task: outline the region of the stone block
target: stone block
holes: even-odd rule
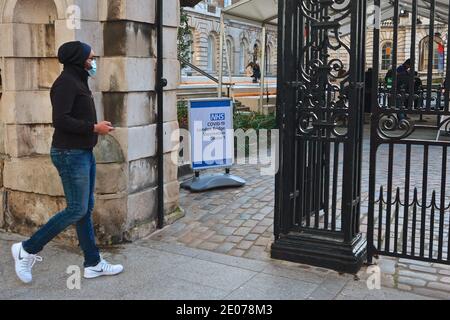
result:
[[[164,122],[177,121],[177,98],[176,91],[174,90],[172,91],[164,91],[163,102],[164,106],[163,111]]]
[[[12,190],[7,191],[7,200],[9,213],[12,220],[9,227],[18,231],[14,226],[16,224],[24,226],[20,228],[20,233],[26,233],[30,232],[35,228],[43,225],[53,216],[66,208],[66,202],[64,197],[52,197],[47,195],[24,192]],[[22,230],[25,226],[29,226],[27,230]]]
[[[118,127],[131,127],[147,125],[151,124],[155,122],[155,94],[152,92],[127,93],[111,92],[112,93],[106,92],[103,95],[103,100],[104,116],[106,120],[112,122],[113,126]]]
[[[151,188],[128,196],[128,208],[127,225],[127,229],[135,227],[138,224],[155,220],[157,215],[157,194],[156,192],[157,188]]]
[[[54,131],[53,127],[50,125],[6,125],[6,153],[13,157],[22,157],[34,155],[48,155],[50,152],[51,143]]]
[[[96,235],[101,243],[116,243],[122,241],[125,228],[125,224],[127,216],[127,196],[123,192],[122,194],[110,195],[97,195],[93,214],[95,227],[96,231]]]
[[[177,160],[178,156],[177,157],[178,152],[176,151],[172,151],[174,152],[166,153],[164,156],[164,182],[166,183],[170,182],[175,181],[178,179],[178,161],[173,162],[175,161],[173,160]]]
[[[107,164],[97,164],[96,192],[96,193],[101,194],[113,194],[123,192],[127,190],[128,173],[126,164],[112,163]]]
[[[178,28],[176,27],[164,27],[163,30],[164,38],[163,53],[163,57],[166,59],[173,59],[177,60],[178,58],[178,49],[176,45],[175,44],[177,43],[178,39]],[[155,43],[155,45],[155,50],[157,47]],[[156,36],[155,34],[155,38],[156,40]]]
[[[97,118],[98,122],[104,121],[105,117],[104,116],[104,111],[103,96],[101,92],[93,92],[94,101],[97,115]]]
[[[99,16],[101,21],[127,20],[134,21],[144,22],[149,23],[154,23],[155,19],[155,11],[156,7],[155,0],[99,0]]]
[[[120,144],[114,137],[110,135],[104,136],[99,136],[98,144],[94,149],[94,153],[96,160],[96,164],[103,163],[121,163],[125,161],[125,157]]]
[[[118,128],[110,134],[118,141],[118,142],[125,155],[126,161],[131,161],[144,158],[153,157],[156,153],[156,125],[147,125],[149,126],[144,126],[128,128]]]
[[[99,62],[99,85],[100,91],[120,92],[139,91],[153,91],[155,87],[155,75],[156,59],[150,58],[133,58],[111,57],[104,57]]]
[[[176,210],[178,208],[179,204],[179,199],[180,185],[178,181],[174,181],[164,185],[164,206],[165,214],[169,214]]]
[[[180,19],[180,11],[179,0],[165,0],[163,6],[163,25],[165,26],[174,27],[178,27]]]
[[[133,57],[143,57],[156,58],[156,34],[155,27],[147,23],[120,20],[122,21],[108,21],[103,24],[104,50],[104,55],[108,57],[120,56]],[[176,43],[176,37],[174,43]]]
[[[4,165],[4,161],[1,157],[0,160],[0,188],[3,188],[3,175]]]
[[[7,124],[52,124],[52,108],[50,98],[50,91],[24,91],[20,92],[14,91],[5,91],[0,101],[0,118]]]
[[[13,24],[11,23],[1,23],[0,26],[0,56],[5,57],[12,57],[15,55],[14,52],[14,43],[13,38],[14,40],[13,31]]]
[[[178,123],[177,121],[174,121],[170,122],[164,123],[164,153],[168,153],[173,151],[177,151],[177,149],[179,142],[179,128]],[[156,136],[155,139],[156,141]]]
[[[0,154],[4,154],[6,152],[5,147],[5,131],[6,125],[4,125],[0,120]]]
[[[0,229],[4,228],[5,226],[5,210],[4,196],[5,190],[2,188],[0,188]]]
[[[163,59],[163,72],[164,78],[168,80],[168,85],[163,89],[165,90],[176,90],[178,87],[180,83],[180,64],[178,60],[176,59]]]
[[[24,158],[20,159],[14,158],[10,160],[5,160],[3,173],[4,187],[13,190],[46,195],[55,196],[64,196],[61,180],[57,171],[49,157],[34,157],[32,158]]]
[[[56,58],[5,58],[5,78],[4,83],[5,91],[33,91],[46,90],[50,89],[53,83],[59,75],[61,71],[61,66]]]
[[[82,21],[98,21],[99,17],[99,11],[97,1],[87,0],[66,0],[67,6],[68,7],[72,5],[77,5],[80,9],[80,17]]]
[[[135,193],[143,190],[149,188],[156,186],[157,182],[157,162],[156,158],[152,157],[150,158],[146,158],[133,161],[129,162],[129,189],[128,189],[130,193]]]
[[[82,20],[80,23],[80,29],[72,29],[67,27],[67,20],[59,20],[55,22],[55,48],[57,51],[59,47],[66,42],[78,40],[87,43],[91,46],[94,51],[96,56],[103,56],[103,39],[102,26],[100,22],[96,21],[86,21]]]

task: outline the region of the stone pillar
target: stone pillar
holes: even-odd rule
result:
[[[98,189],[99,195],[96,216],[101,225],[112,230],[105,230],[105,234],[116,234],[118,225],[123,226],[119,235],[131,240],[149,233],[155,227],[153,223],[156,218],[157,173],[156,142],[156,97],[155,90],[156,52],[156,35],[154,21],[155,1],[133,1],[102,1],[100,16],[103,25],[104,47],[104,56],[100,62],[99,86],[103,96],[104,114],[105,120],[111,121],[117,129],[108,139],[102,139],[97,149],[98,153],[104,155],[104,159],[99,160],[99,176],[104,182]],[[165,74],[169,84],[165,96],[165,130],[166,138],[164,149],[166,161],[165,169],[165,205],[167,214],[177,210],[179,186],[177,179],[176,163],[170,163],[170,157],[176,145],[169,140],[173,131],[179,128],[176,119],[176,99],[175,90],[179,81],[179,64],[177,58],[176,47],[170,44],[176,44],[179,8],[176,1],[165,1],[164,33],[165,49],[164,56],[166,63],[164,64]],[[119,223],[110,224],[111,211],[116,211],[114,215],[120,217]],[[114,160],[122,156],[124,161],[119,164]],[[114,187],[118,178],[121,188]],[[111,144],[112,139],[117,142]]]
[[[0,54],[4,78],[4,91],[0,103],[0,134],[0,155],[0,191],[0,203],[7,202],[5,220],[0,210],[0,227],[27,235],[33,232],[54,214],[66,207],[59,175],[50,160],[49,153],[53,131],[49,90],[61,69],[56,57],[56,49],[65,41],[79,40],[91,44],[98,58],[99,75],[89,83],[95,99],[99,121],[110,120],[117,129],[109,136],[101,137],[95,151],[97,162],[96,199],[94,218],[97,235],[101,243],[111,243],[135,239],[155,231],[157,175],[156,144],[156,108],[155,81],[156,55],[155,0],[143,0],[91,1],[81,0],[61,1],[45,0],[45,5],[35,6],[31,0],[8,1],[0,0],[0,8],[9,12],[0,12]],[[175,144],[170,141],[171,133],[178,128],[175,90],[179,82],[179,67],[176,51],[177,28],[179,19],[179,9],[178,0],[165,0],[165,40],[164,62],[165,75],[169,83],[165,97],[164,116],[165,126],[165,205],[168,223],[179,216],[178,199],[177,163],[171,163],[170,156],[175,151]],[[81,19],[77,28],[70,28],[75,8],[80,8]],[[74,240],[74,230],[70,230],[61,237]],[[51,21],[36,21],[37,14]]]

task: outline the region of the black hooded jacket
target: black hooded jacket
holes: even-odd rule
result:
[[[84,54],[81,42],[72,42],[64,45],[59,49],[58,56],[59,60],[64,66],[64,70],[54,83],[51,89],[50,95],[53,111],[52,115],[54,131],[52,146],[56,148],[67,149],[88,149],[92,150],[96,145],[98,141],[98,134],[94,132],[94,126],[97,122],[96,110],[92,94],[88,85],[88,74],[84,68],[84,62],[89,58]]]

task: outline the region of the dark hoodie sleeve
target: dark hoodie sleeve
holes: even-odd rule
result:
[[[72,110],[77,92],[77,88],[75,83],[71,81],[66,80],[64,81],[60,81],[51,89],[51,99],[53,111],[53,126],[58,129],[66,132],[80,134],[88,134],[93,132],[95,124],[96,123],[74,118],[70,114]]]

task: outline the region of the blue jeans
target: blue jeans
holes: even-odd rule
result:
[[[92,218],[92,214],[94,206],[94,195],[96,171],[96,163],[94,155],[91,150],[79,149],[65,149],[51,148],[51,160],[57,169],[62,181],[67,205],[66,209],[52,217],[49,221],[28,240],[23,242],[23,246],[26,251],[31,254],[36,254],[42,250],[46,244],[71,225],[75,224],[78,238],[80,245],[85,257],[84,267],[96,266],[100,261],[100,254],[95,242],[95,237]]]

